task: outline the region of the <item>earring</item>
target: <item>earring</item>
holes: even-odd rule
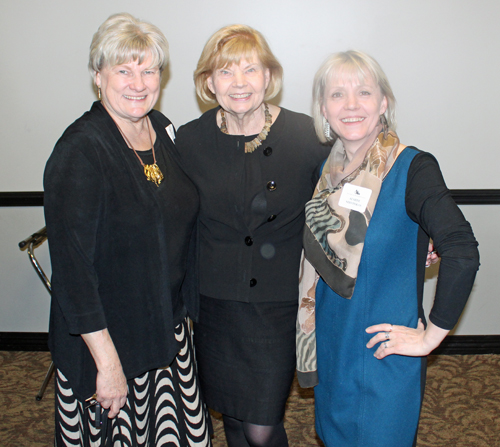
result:
[[[98,86],[97,88],[98,98],[100,100],[102,99],[101,90],[102,89]]]
[[[323,122],[324,134],[328,142],[329,141],[331,140],[331,128],[328,122],[324,116],[323,118]]]
[[[384,139],[387,139],[388,133],[389,132],[388,123],[386,118],[384,114],[383,114],[381,115],[380,116],[380,123],[383,127]]]

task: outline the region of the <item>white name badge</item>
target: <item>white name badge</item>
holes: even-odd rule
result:
[[[372,193],[372,190],[367,188],[358,186],[348,183],[346,183],[343,187],[342,193],[339,201],[339,205],[343,207],[363,213],[366,209],[367,205]]]
[[[171,140],[175,143],[175,132],[174,128],[172,124],[169,124],[165,129]]]

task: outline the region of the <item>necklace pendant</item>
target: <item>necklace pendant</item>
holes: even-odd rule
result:
[[[264,140],[266,140],[268,134],[270,130],[272,123],[272,116],[269,110],[268,104],[264,102],[265,123],[263,128],[256,138],[249,142],[245,142],[245,153],[252,153],[255,149],[261,145]],[[220,130],[225,134],[229,134],[227,127],[227,123],[224,110],[222,107],[220,110],[221,117],[221,121]]]
[[[146,176],[147,180],[153,182],[158,188],[164,177],[160,169],[156,163],[149,165],[144,165],[144,173]]]

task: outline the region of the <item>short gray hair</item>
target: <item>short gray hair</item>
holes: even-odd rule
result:
[[[313,102],[312,111],[316,133],[321,142],[327,142],[324,132],[324,118],[321,109],[324,101],[325,89],[329,80],[346,72],[352,76],[356,76],[362,81],[367,76],[372,76],[381,91],[382,95],[386,97],[388,103],[386,112],[384,114],[390,130],[395,130],[396,126],[396,117],[395,112],[396,100],[386,75],[377,61],[366,53],[360,51],[350,50],[345,52],[339,52],[332,55],[324,62],[315,75],[313,86]]]
[[[99,27],[92,40],[89,57],[89,69],[92,76],[106,66],[113,66],[135,61],[140,65],[151,54],[153,67],[158,67],[160,73],[164,70],[168,63],[169,52],[167,40],[162,32],[155,26],[147,22],[142,21],[127,13],[119,13],[111,16]]]

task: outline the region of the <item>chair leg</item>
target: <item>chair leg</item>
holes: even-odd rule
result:
[[[36,400],[39,401],[42,399],[49,381],[54,371],[55,366],[53,362],[51,362],[51,363],[46,374],[44,381],[37,395],[36,396]]]

